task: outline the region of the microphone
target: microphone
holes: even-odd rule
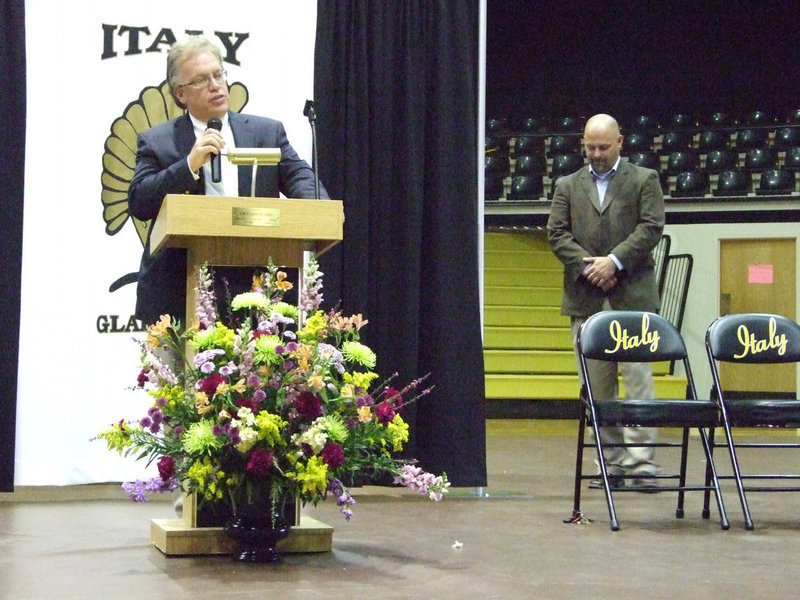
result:
[[[211,164],[212,182],[217,183],[221,182],[221,157],[220,152],[211,157]],[[210,117],[207,123],[207,129],[214,129],[221,132],[222,124],[220,119],[215,117]]]
[[[320,198],[320,191],[319,177],[317,173],[317,149],[316,130],[315,123],[316,119],[315,104],[313,100],[306,100],[303,112],[304,116],[308,118],[311,130],[312,140],[312,170],[314,174],[314,184],[315,198]]]

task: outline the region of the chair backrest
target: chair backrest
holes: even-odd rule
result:
[[[677,172],[675,188],[671,195],[678,197],[699,197],[705,195],[709,189],[709,178],[706,172],[699,170]]]
[[[591,316],[581,325],[577,338],[578,352],[587,359],[621,362],[649,362],[683,360],[687,357],[686,347],[682,338],[676,328],[664,318],[654,313],[639,311],[602,311]]]
[[[651,152],[653,141],[653,136],[640,132],[632,132],[625,137],[623,147],[633,152]]]
[[[736,168],[738,164],[738,153],[728,149],[719,149],[715,150],[711,150],[707,155],[705,168],[708,173],[719,173],[728,169]]]
[[[715,191],[715,195],[746,195],[752,191],[752,176],[750,172],[737,169],[731,169],[720,172],[717,187]]]
[[[767,129],[759,128],[745,128],[737,131],[736,136],[736,147],[741,151],[757,148],[766,147],[769,133]]]
[[[781,315],[762,313],[742,313],[722,316],[715,320],[709,327],[706,333],[706,346],[710,359],[723,362],[761,364],[799,362],[800,358],[800,326],[792,320]]]
[[[789,193],[795,190],[795,171],[787,169],[768,169],[761,173],[758,191],[765,193],[782,194]]]
[[[507,155],[499,154],[485,154],[485,173],[497,174],[505,176],[509,174],[510,170],[510,162]]]
[[[556,155],[553,158],[551,169],[551,178],[556,179],[561,176],[570,174],[578,170],[584,166],[584,157],[579,153],[573,153],[569,154]]]
[[[680,332],[685,311],[686,302],[693,266],[693,257],[689,254],[675,254],[667,257],[659,314],[670,322]]]
[[[718,129],[713,129],[711,130],[704,130],[699,134],[698,143],[698,149],[701,153],[713,150],[721,150],[727,148],[731,137],[725,132]]]
[[[524,155],[520,155],[516,157],[514,169],[514,175],[528,175],[535,174],[541,177],[544,173],[545,167],[543,157],[539,156]]]
[[[573,153],[579,153],[581,149],[581,137],[578,135],[563,134],[565,135],[555,135],[550,138],[549,149],[550,156]]]
[[[798,147],[789,148],[786,150],[783,168],[798,171],[796,170],[800,170],[800,146],[796,146]]]
[[[691,148],[693,138],[691,134],[687,132],[670,131],[662,135],[662,139],[661,154],[667,154],[687,150]]]
[[[699,157],[692,151],[688,150],[672,152],[669,156],[667,164],[667,175],[677,175],[678,173],[696,170],[699,166]]]
[[[777,163],[777,155],[772,148],[753,148],[746,151],[744,162],[744,168],[753,171],[759,171],[775,167]]]
[[[774,147],[782,149],[786,149],[798,146],[800,146],[800,127],[796,126],[785,126],[777,129],[775,134]]]
[[[514,147],[514,152],[516,156],[525,155],[540,155],[544,158],[544,139],[542,136],[528,135],[524,135],[517,138]]]
[[[638,166],[652,169],[656,171],[660,171],[660,159],[658,155],[651,152],[631,152],[628,158],[629,162]]]
[[[655,247],[652,252],[654,263],[654,268],[659,296],[662,294],[664,274],[666,267],[666,263],[669,255],[671,244],[671,237],[667,234],[663,234],[661,238]]]
[[[512,177],[510,189],[508,195],[508,200],[531,200],[538,199],[544,195],[544,188],[542,174],[534,175],[516,175]]]

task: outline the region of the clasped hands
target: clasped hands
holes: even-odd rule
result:
[[[613,260],[607,256],[599,257],[585,257],[582,259],[586,265],[582,275],[591,283],[606,292],[611,289],[617,284],[617,276],[616,278],[617,267]]]

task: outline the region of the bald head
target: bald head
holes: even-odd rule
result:
[[[608,114],[598,114],[593,116],[587,121],[584,131],[584,147],[587,157],[595,172],[599,174],[605,173],[613,167],[619,157],[622,144],[622,138],[617,121]]]

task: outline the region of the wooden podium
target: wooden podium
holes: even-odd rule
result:
[[[306,250],[320,255],[340,241],[343,235],[343,210],[341,201],[168,194],[164,199],[151,234],[151,253],[170,247],[187,249],[186,282],[186,327],[190,326],[195,314],[196,286],[196,270],[205,263],[217,266],[265,266],[270,258],[277,265],[298,267],[302,270]],[[151,521],[151,542],[166,555],[189,555],[226,554],[232,552],[232,544],[220,527],[196,527],[196,498],[192,495],[185,495],[182,519],[155,519]],[[298,512],[298,521],[292,529],[292,534],[278,545],[278,550],[284,552],[323,552],[331,550],[333,528]]]

